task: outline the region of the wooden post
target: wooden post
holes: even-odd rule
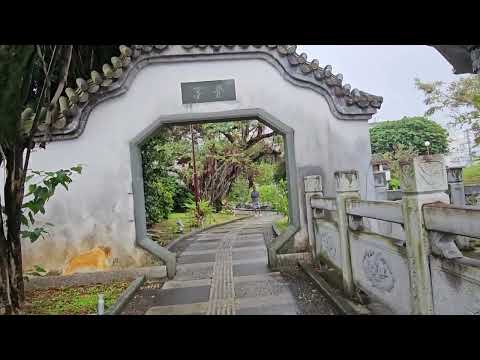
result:
[[[443,156],[439,155],[417,157],[407,162],[401,163],[401,186],[403,190],[402,209],[404,220],[404,226],[406,238],[406,247],[409,267],[410,281],[410,291],[412,310],[412,314],[433,314],[433,301],[429,260],[431,250],[428,233],[425,228],[422,208],[424,204],[440,201],[449,204],[448,196],[445,192],[447,188],[447,176]]]
[[[349,199],[360,199],[359,188],[360,190],[358,172],[355,170],[349,170],[347,171],[338,171],[334,174],[336,182],[336,190],[337,194],[336,198],[339,236],[342,261],[342,269],[343,287],[346,294],[352,297],[354,294],[354,289],[352,269],[350,248],[350,244],[348,234],[348,217],[346,211],[346,201]]]

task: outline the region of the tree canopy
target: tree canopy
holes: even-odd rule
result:
[[[444,111],[450,116],[454,125],[465,125],[470,126],[475,135],[476,143],[480,144],[480,75],[469,75],[449,83],[439,81],[429,82],[423,82],[419,79],[415,79],[415,86],[424,93],[424,102],[427,107],[425,115],[429,116],[435,113]]]
[[[423,117],[405,117],[400,120],[394,121],[384,121],[370,128],[370,136],[373,154],[383,154],[395,151],[395,146],[401,145],[412,148],[420,155],[429,153],[438,153],[442,154],[448,152],[448,134],[446,130],[435,122]],[[425,145],[426,140],[431,143],[429,149]]]

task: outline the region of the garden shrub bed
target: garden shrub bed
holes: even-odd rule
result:
[[[88,315],[97,313],[98,294],[103,294],[105,303],[105,311],[117,301],[120,296],[129,286],[130,282],[121,281],[108,284],[101,284],[84,286],[68,287],[56,289],[39,289],[26,292],[26,301],[29,305],[24,309],[25,315]]]

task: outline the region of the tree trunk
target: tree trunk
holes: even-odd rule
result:
[[[2,202],[0,197],[0,309],[3,308],[6,314],[10,314],[12,310],[10,305],[9,294],[9,280],[7,275],[8,261],[9,258],[8,253],[8,246],[7,239],[5,235],[3,213]],[[1,154],[0,157],[0,166],[2,162]]]
[[[20,236],[21,222],[21,209],[24,197],[22,184],[23,170],[23,149],[22,144],[15,144],[12,148],[5,150],[7,175],[4,192],[5,202],[5,208],[7,231],[7,247],[6,251],[7,255],[4,264],[8,279],[8,291],[13,312],[18,312],[21,304],[24,300],[24,286],[22,262],[21,240]]]

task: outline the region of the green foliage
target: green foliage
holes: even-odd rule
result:
[[[212,223],[214,219],[214,210],[207,200],[201,199],[199,203],[199,208],[200,214],[197,214],[196,204],[194,201],[190,201],[185,204],[185,208],[187,209],[188,218],[190,222],[195,226],[193,227],[198,227]]]
[[[399,179],[400,177],[400,163],[405,162],[411,161],[415,157],[419,155],[417,150],[414,149],[413,146],[407,146],[400,144],[395,144],[392,151],[386,152],[382,154],[374,154],[373,159],[380,160],[385,160],[388,164],[391,174],[392,179]],[[391,187],[399,186],[399,180],[397,184],[397,182],[395,180],[389,182]]]
[[[415,79],[415,85],[425,95],[424,102],[427,107],[426,117],[438,112],[447,112],[451,118],[454,125],[467,125],[471,126],[476,138],[477,143],[480,143],[480,75],[471,75],[460,77],[459,79],[447,84],[440,81],[436,81],[429,83],[422,83],[419,79]]]
[[[387,121],[379,123],[370,129],[370,136],[372,148],[372,153],[377,154],[382,154],[394,151],[394,146],[399,144],[408,147],[412,147],[420,155],[427,154],[429,150],[431,154],[445,154],[448,150],[448,132],[436,123],[423,117],[413,117],[409,118],[405,117],[397,121]],[[425,141],[429,141],[431,145],[429,149],[425,146]]]
[[[289,224],[289,221],[288,216],[284,216],[283,218],[275,222],[275,224],[277,228],[280,232],[281,233],[286,230]]]
[[[161,179],[146,182],[144,187],[145,191],[145,201],[147,224],[152,224],[156,223],[162,219],[167,219],[174,207],[174,203],[173,199],[175,188],[175,182],[167,178],[159,178]]]
[[[184,203],[194,198],[190,191],[173,172],[173,168],[176,160],[185,154],[187,143],[179,141],[169,141],[168,134],[165,130],[160,132],[157,136],[149,140],[142,148],[142,161],[144,181],[145,204],[146,210],[147,224],[150,225],[157,223],[162,219],[167,219],[172,211],[185,211]]]
[[[55,172],[41,171],[31,171],[31,175],[27,176],[26,181],[28,185],[28,190],[24,198],[24,203],[22,207],[21,222],[26,229],[21,232],[21,236],[29,239],[32,243],[47,234],[46,226],[53,226],[53,224],[47,223],[42,226],[34,227],[35,221],[35,217],[38,213],[45,214],[45,204],[51,199],[59,185],[64,187],[68,192],[68,185],[73,181],[72,178],[73,173],[81,174],[83,167],[79,165],[66,170],[62,169]],[[37,183],[32,181],[37,179]]]
[[[178,212],[184,212],[188,209],[185,208],[185,204],[189,202],[194,200],[194,196],[190,190],[185,186],[176,182],[175,191],[174,189],[173,198],[173,211]]]
[[[267,185],[263,185],[258,188],[258,191],[260,195],[260,202],[269,204],[273,209],[284,215],[288,215],[288,199],[287,182],[281,179],[279,183],[274,183]]]
[[[391,180],[389,182],[389,188],[392,190],[398,190],[400,187],[400,181],[396,178],[391,178]]]
[[[31,83],[32,65],[35,53],[35,49],[33,45],[0,45],[0,141],[0,145],[3,144],[11,143],[15,137],[15,132],[20,119],[20,115],[26,102]]]
[[[465,184],[470,184],[468,185],[475,184],[480,184],[480,161],[478,161],[464,169],[464,180]]]
[[[257,175],[255,179],[256,183],[261,186],[262,185],[270,184],[274,182],[274,178],[276,171],[277,166],[278,165],[265,162],[263,162],[257,165]]]
[[[97,310],[98,297],[99,293],[104,295],[105,307],[107,309],[115,303],[119,297],[129,286],[129,282],[116,282],[114,283],[89,286],[72,287],[57,289],[36,290],[29,294],[27,300],[33,305],[28,309],[28,313],[42,315],[82,315],[95,314]]]
[[[274,178],[273,178],[275,182],[280,182],[278,181],[282,180],[286,181],[286,161],[283,159],[281,159],[276,166],[275,172],[274,174]]]
[[[239,176],[235,181],[232,186],[231,190],[228,196],[228,202],[235,204],[244,204],[248,202],[250,197],[250,192],[248,184],[248,180],[243,176]]]

